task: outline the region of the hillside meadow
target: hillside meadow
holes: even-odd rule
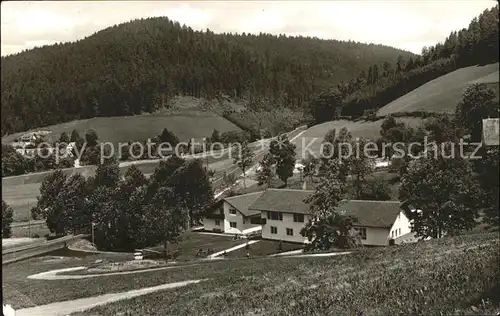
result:
[[[394,113],[419,111],[449,113],[453,113],[457,105],[460,101],[465,90],[471,85],[477,83],[485,83],[487,84],[498,93],[499,72],[499,62],[492,64],[471,66],[459,69],[428,82],[416,89],[382,107],[378,111],[378,115],[385,116]]]

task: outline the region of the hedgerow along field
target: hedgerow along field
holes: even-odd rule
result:
[[[453,113],[457,105],[460,101],[465,90],[471,85],[475,83],[486,83],[488,86],[496,91],[498,97],[498,85],[499,79],[498,75],[499,67],[499,63],[480,66],[473,66],[462,68],[428,82],[420,87],[393,101],[378,110],[378,115],[383,116],[393,113],[410,112],[419,111]]]
[[[499,299],[494,293],[498,290],[500,273],[498,248],[499,244],[498,235],[489,233],[469,235],[378,249],[363,249],[353,254],[327,258],[273,258],[219,263],[219,273],[215,272],[216,268],[207,270],[194,268],[189,278],[210,278],[210,280],[173,291],[163,291],[124,301],[117,302],[72,315],[130,315],[138,313],[145,315],[329,315],[354,315],[361,310],[367,315],[478,315],[493,314],[499,311]],[[172,271],[160,274],[176,273]]]

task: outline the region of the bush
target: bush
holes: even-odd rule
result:
[[[278,251],[283,251],[283,245],[281,239],[278,243],[277,248]]]
[[[391,192],[387,182],[383,180],[379,179],[369,180],[363,187],[363,190],[359,199],[366,200],[386,201],[391,199]]]
[[[363,119],[367,121],[376,121],[379,119],[377,115],[377,111],[374,109],[368,109],[363,112],[362,120]]]
[[[249,137],[248,137],[247,133],[246,133],[242,131],[230,131],[222,133],[220,138],[221,142],[225,144],[234,143],[241,143],[245,141],[248,141]]]

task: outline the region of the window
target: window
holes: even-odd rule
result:
[[[401,233],[401,228],[399,228],[398,230],[398,234],[400,237]]]
[[[366,240],[367,239],[366,228],[354,228],[354,229],[361,238],[362,240]]]
[[[270,228],[271,234],[277,234],[277,227],[271,226]]]
[[[215,224],[216,226],[220,226],[220,220],[215,220]]]
[[[391,236],[393,239],[394,235],[394,231],[391,231]]]
[[[230,222],[230,227],[233,228],[237,228],[237,223],[235,222]]]
[[[286,232],[288,236],[293,236],[293,229],[289,228],[288,229],[287,227]]]
[[[231,209],[230,207],[229,212],[231,215],[236,215],[236,209],[232,208]]]
[[[250,219],[250,223],[253,224],[263,225],[262,224],[262,220],[264,220],[260,218],[262,217],[251,217]]]
[[[304,214],[293,214],[293,221],[295,222],[299,222],[303,223],[304,221]]]
[[[274,212],[268,211],[267,214],[267,218],[271,220],[278,220],[282,221],[283,219],[283,214],[280,212]]]

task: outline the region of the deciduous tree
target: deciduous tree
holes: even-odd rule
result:
[[[183,233],[189,226],[189,212],[184,202],[184,198],[176,195],[175,191],[168,188],[161,188],[158,194],[150,205],[148,205],[146,213],[148,231],[149,233],[148,239],[151,244],[162,244],[164,248],[164,255],[167,260],[168,255],[167,248],[169,243],[177,243],[181,238]]]
[[[482,84],[474,84],[466,89],[459,104],[457,106],[455,114],[458,120],[462,125],[466,129],[471,133],[471,139],[474,141],[481,141],[482,123],[482,119],[490,117],[498,117],[499,113],[498,102],[495,102],[495,92],[488,88],[486,84],[480,83]]]
[[[270,182],[274,176],[273,172],[272,167],[274,163],[274,158],[272,154],[268,153],[266,153],[263,158],[259,163],[259,167],[257,171],[258,185],[261,186],[264,184],[270,185]]]
[[[67,179],[67,176],[60,170],[56,170],[48,175],[44,178],[40,187],[40,194],[37,198],[37,205],[32,210],[32,217],[35,219],[45,219],[49,214],[55,203],[55,202]]]
[[[480,195],[479,188],[473,177],[471,169],[467,161],[459,157],[455,158],[445,158],[439,154],[436,160],[432,154],[413,161],[408,168],[407,173],[403,175],[399,192],[400,198],[415,211],[409,213],[410,219],[413,220],[412,229],[419,237],[441,238],[445,233],[454,233],[464,230],[469,230],[473,228],[481,206],[479,199]]]
[[[270,144],[270,152],[273,156],[276,163],[276,173],[280,179],[280,180],[284,182],[286,187],[288,183],[288,179],[293,176],[293,171],[295,167],[296,158],[296,151],[295,153],[296,146],[289,141],[287,135],[280,135],[277,140],[273,140]]]

